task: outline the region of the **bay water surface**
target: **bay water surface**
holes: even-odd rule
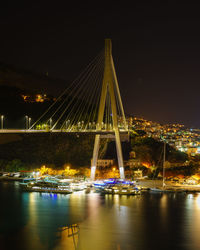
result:
[[[86,194],[83,192],[77,192],[69,195],[53,194],[30,192],[21,192],[18,182],[0,182],[0,250],[15,249],[28,250],[53,249],[57,250],[68,249],[95,250],[158,250],[172,249],[195,250],[200,249],[200,194],[172,193],[165,194],[153,193],[147,193],[137,196],[102,195],[93,192]]]

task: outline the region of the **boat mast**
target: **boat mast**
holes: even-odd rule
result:
[[[163,157],[163,189],[165,186],[165,165],[166,151],[166,143],[164,139],[164,144]]]

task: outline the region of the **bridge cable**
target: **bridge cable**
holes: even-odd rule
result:
[[[79,95],[79,98],[77,99],[81,99],[83,97],[84,91],[82,91],[84,84],[81,85],[83,86],[81,86],[73,97],[71,101],[69,102],[67,106],[61,114],[58,119],[55,123],[53,127],[51,128],[54,129],[55,127],[61,119],[65,113],[66,111],[70,106],[77,96]],[[95,64],[84,80],[83,83],[87,83],[87,81],[90,77],[92,73],[95,69],[96,65]],[[77,104],[76,102],[73,106],[74,109],[77,105]],[[72,114],[73,109],[71,109],[71,111],[69,114],[70,117],[71,112]]]
[[[33,128],[34,128],[34,127],[50,110],[60,99],[61,101],[61,99],[64,95],[69,89],[70,87],[71,89],[74,84],[75,86],[75,84],[79,79],[80,78],[85,74],[86,71],[87,73],[88,68],[93,64],[97,57],[98,59],[99,55],[97,55],[84,69],[72,83],[59,95],[55,102],[52,103],[49,107],[37,120],[29,129],[29,130]],[[100,54],[103,52],[101,51],[99,54]]]

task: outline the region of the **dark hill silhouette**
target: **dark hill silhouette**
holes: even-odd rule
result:
[[[43,93],[49,94],[56,93],[56,94],[61,92],[67,85],[67,81],[66,80],[58,79],[50,77],[45,74],[35,73],[28,70],[20,69],[16,68],[15,66],[2,63],[0,63],[0,86],[6,86],[17,87],[17,88],[25,90],[25,92],[32,93],[32,94]]]
[[[5,116],[4,124],[6,128],[24,128],[25,124],[24,120],[26,115],[32,118],[32,121],[36,120],[49,106],[53,102],[53,97],[57,97],[59,93],[60,93],[65,89],[67,84],[65,80],[52,78],[46,75],[32,72],[28,70],[20,69],[16,68],[15,66],[2,63],[0,63],[0,114]],[[30,103],[24,101],[22,95],[35,95],[38,94],[46,94],[51,98],[43,103]]]

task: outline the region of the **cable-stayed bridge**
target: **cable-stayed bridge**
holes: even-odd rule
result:
[[[112,55],[112,45],[110,39],[105,39],[105,49],[99,53],[81,73],[61,94],[56,100],[30,127],[25,130],[14,130],[1,129],[0,133],[45,133],[49,132],[54,133],[88,133],[95,135],[95,139],[91,170],[91,178],[95,180],[95,174],[99,150],[100,140],[102,138],[114,138],[116,142],[116,146],[120,173],[120,177],[124,179],[124,171],[122,150],[121,145],[121,141],[124,136],[128,135],[128,129],[127,125],[120,93]]]

